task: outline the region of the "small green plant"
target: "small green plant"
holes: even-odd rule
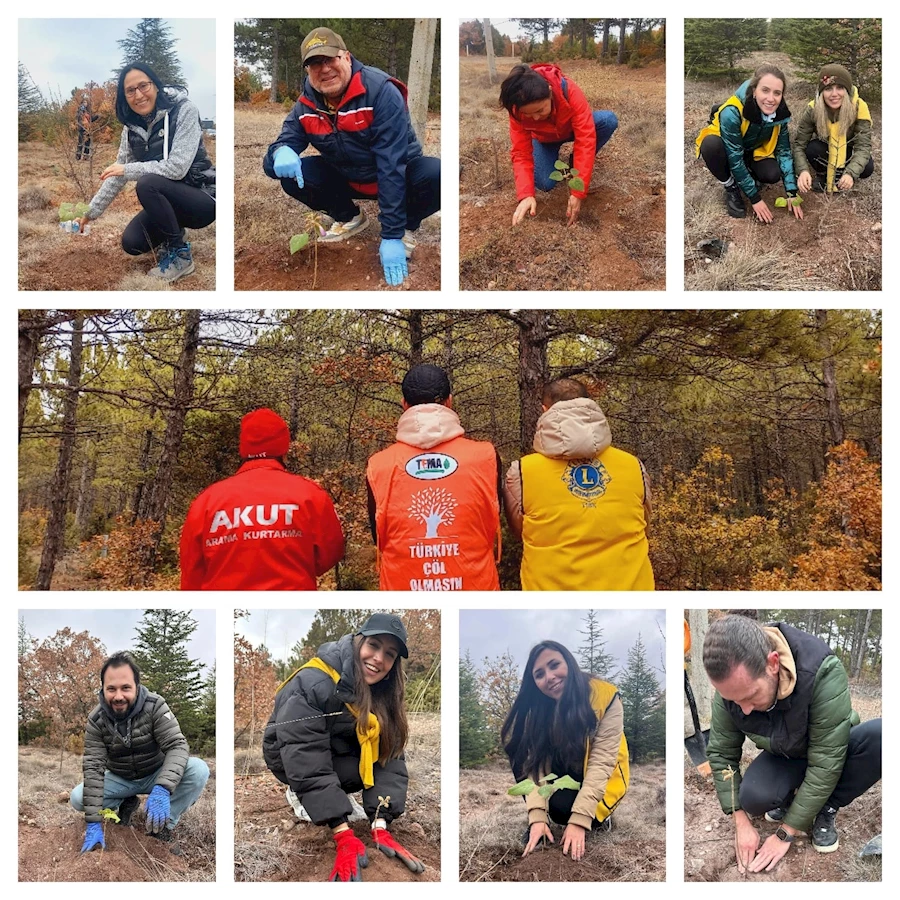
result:
[[[546,799],[557,790],[561,789],[580,790],[581,783],[566,775],[560,777],[551,773],[540,779],[538,791],[539,795]],[[529,794],[535,789],[536,785],[532,779],[527,778],[508,789],[507,793],[512,796],[524,796]]]
[[[584,191],[585,187],[584,180],[579,176],[579,172],[576,168],[571,168],[567,163],[561,160],[557,160],[554,164],[554,171],[549,174],[550,180],[558,182],[565,180],[571,190],[580,191]]]
[[[776,208],[786,208],[788,205],[788,198],[780,197],[775,199],[774,204]],[[798,196],[790,199],[791,206],[801,206],[804,200]]]
[[[59,220],[62,222],[70,221],[81,218],[88,214],[89,208],[89,204],[81,202],[77,203],[67,203],[60,204],[59,211]]]
[[[311,211],[306,214],[304,221],[304,230],[292,236],[289,242],[289,248],[292,255],[308,246],[312,240],[314,257],[314,275],[312,288],[315,289],[317,281],[317,250],[318,238],[324,236],[326,231],[323,221],[317,212]]]

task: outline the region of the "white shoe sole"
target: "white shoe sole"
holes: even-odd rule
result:
[[[370,223],[367,217],[362,223],[353,229],[338,235],[330,235],[326,232],[324,236],[318,238],[318,242],[324,244],[337,243],[345,241],[364,231],[368,228]]]
[[[814,843],[812,845],[815,850],[820,853],[830,853],[836,851],[839,847],[839,840],[832,845],[825,847],[819,846]]]
[[[783,817],[781,818],[776,818],[770,817],[769,813],[767,812],[764,817],[766,821],[775,824],[781,823],[783,821]]]

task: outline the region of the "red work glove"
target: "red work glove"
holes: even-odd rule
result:
[[[424,864],[393,839],[387,830],[376,828],[372,830],[372,838],[377,848],[388,857],[395,857],[405,864],[409,870],[415,874],[421,874],[425,869]]]
[[[337,850],[335,863],[328,881],[335,882],[358,882],[362,881],[360,868],[368,867],[368,860],[365,846],[349,828],[333,835]]]

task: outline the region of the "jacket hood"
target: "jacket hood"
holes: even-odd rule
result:
[[[455,411],[441,404],[431,403],[415,405],[404,411],[398,422],[396,435],[397,441],[426,450],[457,437],[462,436],[465,432]]]
[[[791,650],[785,637],[777,626],[766,626],[764,629],[773,647],[779,654],[779,681],[776,699],[783,700],[793,692],[797,682],[796,664]]]
[[[319,647],[316,654],[320,659],[338,672],[341,676],[336,686],[336,695],[343,701],[353,698],[355,691],[355,682],[353,656],[353,635],[348,634],[335,641],[327,642]]]
[[[762,114],[755,100],[749,91],[750,79],[748,79],[735,91],[735,95],[740,99],[743,105],[743,117],[754,124],[763,124]],[[791,113],[783,97],[776,111],[774,118],[770,124],[783,124],[790,121]]]
[[[557,459],[592,459],[611,446],[611,434],[605,415],[597,404],[588,397],[556,402],[539,418],[533,443],[534,450],[547,457]]]
[[[187,100],[189,95],[186,87],[179,85],[169,85],[164,87],[164,92],[173,105],[182,101]]]

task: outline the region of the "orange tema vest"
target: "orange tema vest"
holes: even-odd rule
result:
[[[639,459],[624,451],[610,446],[594,460],[551,459],[536,452],[521,458],[523,517],[521,580],[523,590],[654,590],[646,528],[643,479]]]
[[[499,534],[498,472],[494,447],[489,443],[458,437],[426,450],[398,442],[371,457],[366,474],[376,502],[376,528],[381,590],[500,590],[493,545]]]

